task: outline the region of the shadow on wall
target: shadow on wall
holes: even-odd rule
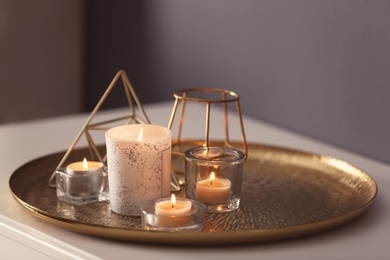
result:
[[[0,123],[5,123],[79,112],[82,108],[82,91],[84,76],[84,3],[78,0],[61,1],[39,0],[35,1],[9,0],[1,0],[0,6]]]
[[[150,67],[154,60],[150,57],[148,22],[146,15],[146,5],[144,1],[118,1],[107,3],[107,1],[99,0],[97,1],[88,1],[88,10],[87,29],[88,27],[87,60],[88,67],[87,76],[87,88],[84,103],[84,108],[87,112],[93,109],[112,80],[117,72],[122,69],[126,72],[138,96],[142,103],[146,103],[158,101],[164,98],[156,94],[152,79],[153,77]],[[114,88],[110,94],[110,98],[104,103],[103,108],[117,107],[126,105],[126,99],[123,95],[123,89],[119,88]]]

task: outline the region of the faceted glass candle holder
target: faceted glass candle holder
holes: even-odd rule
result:
[[[201,203],[190,199],[178,198],[176,199],[178,204],[184,204],[188,209],[188,210],[181,208],[177,211],[173,210],[169,210],[170,201],[169,197],[156,200],[151,200],[144,203],[141,208],[142,228],[146,230],[174,232],[183,231],[202,231],[204,224],[204,218],[205,206]],[[168,208],[158,208],[161,205],[168,204]]]
[[[238,209],[240,204],[240,197],[245,156],[241,151],[235,149],[224,147],[202,147],[193,148],[185,152],[186,161],[185,184],[186,182],[185,190],[187,198],[196,200],[206,205],[207,211],[216,212],[227,212]]]
[[[105,201],[109,200],[108,181],[107,174],[104,166],[96,170],[87,171],[83,172],[77,172],[71,171],[66,168],[60,168],[56,170],[56,180],[57,198],[61,201],[76,205],[83,205],[95,202]]]

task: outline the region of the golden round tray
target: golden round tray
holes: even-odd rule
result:
[[[377,185],[369,175],[357,168],[343,161],[330,157],[279,147],[256,144],[248,144],[248,157],[244,165],[244,176],[240,209],[229,213],[207,213],[205,217],[205,226],[203,232],[162,232],[141,230],[141,217],[122,216],[112,212],[108,202],[93,203],[85,206],[74,206],[57,200],[56,190],[48,187],[48,180],[64,154],[63,152],[42,157],[27,163],[15,171],[10,178],[9,185],[16,200],[33,214],[49,222],[69,230],[95,236],[136,242],[166,244],[198,245],[237,244],[271,241],[304,236],[328,230],[349,222],[363,213],[373,201],[377,193]],[[75,161],[87,153],[87,149],[78,149],[73,152],[68,160]]]

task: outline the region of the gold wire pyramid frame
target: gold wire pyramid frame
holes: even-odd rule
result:
[[[239,121],[241,133],[242,145],[242,151],[247,159],[248,150],[241,111],[239,101],[240,98],[238,94],[232,91],[214,88],[192,88],[177,91],[174,93],[175,101],[167,129],[172,129],[173,124],[178,108],[180,100],[181,102],[181,106],[176,138],[173,138],[172,147],[172,157],[177,156],[178,162],[172,164],[175,173],[184,175],[184,171],[185,157],[183,149],[180,147],[187,142],[182,139],[182,132],[184,120],[184,116],[187,102],[191,102],[202,103],[206,105],[205,126],[205,137],[204,141],[195,142],[203,146],[208,147],[212,146],[212,141],[210,139],[210,122],[211,104],[222,104],[224,113],[224,121],[225,137],[223,141],[224,146],[234,148],[230,141],[229,133],[228,108],[228,103],[235,103],[235,107]],[[213,94],[220,95],[220,98],[214,99],[210,99],[194,97],[198,94]],[[184,183],[182,177],[179,183],[183,185]]]
[[[108,124],[114,123],[120,121],[127,120],[127,124],[131,124],[135,123],[142,124],[150,124],[150,122],[126,74],[124,70],[120,70],[115,76],[112,81],[95,107],[71,145],[58,165],[56,169],[51,176],[49,180],[49,187],[56,187],[55,179],[56,175],[56,170],[62,167],[66,160],[72,152],[80,139],[82,135],[85,135],[88,145],[90,156],[93,160],[101,162],[106,165],[107,157],[106,159],[106,154],[102,156],[97,147],[89,131],[99,130],[97,131],[106,131],[112,127],[107,127]],[[91,124],[91,121],[107,98],[111,91],[117,83],[120,78],[122,81],[125,91],[130,111],[130,115],[125,116],[109,120]],[[143,118],[137,115],[133,101],[133,99],[142,114]]]

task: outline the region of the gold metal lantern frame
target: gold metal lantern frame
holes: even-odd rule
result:
[[[172,165],[174,172],[178,174],[179,183],[183,185],[184,183],[183,177],[185,161],[184,151],[194,146],[202,146],[209,147],[214,145],[223,146],[234,148],[241,150],[245,155],[246,158],[248,154],[248,149],[245,134],[243,121],[239,102],[240,96],[236,93],[230,90],[214,88],[190,88],[174,92],[175,101],[169,122],[168,128],[172,129],[179,109],[178,122],[176,137],[173,137],[172,144],[172,156],[173,160]],[[182,138],[185,114],[190,112],[186,111],[188,103],[197,103],[205,106],[205,129],[204,140],[186,140]],[[222,140],[211,139],[210,135],[211,123],[211,116],[212,106],[218,106],[222,105],[223,115],[224,133],[217,133],[221,136],[224,135],[224,139]],[[234,146],[230,139],[229,112],[236,113],[239,122],[239,126],[241,133],[241,145],[239,148]],[[186,120],[190,123],[194,123],[189,120]]]
[[[50,187],[55,188],[56,186],[55,180],[56,170],[64,166],[65,163],[68,158],[75,149],[77,144],[82,136],[84,135],[87,141],[89,150],[89,158],[100,162],[106,164],[107,159],[106,154],[102,154],[99,150],[91,134],[91,131],[102,131],[104,132],[111,128],[113,123],[126,124],[150,124],[150,121],[133,87],[124,70],[118,71],[108,87],[80,130],[76,137],[52,174],[48,183]],[[96,123],[92,123],[92,121],[101,108],[103,104],[111,93],[114,87],[116,87],[121,80],[128,103],[129,112],[128,115],[111,119]],[[136,106],[141,114],[141,116],[137,114]]]

